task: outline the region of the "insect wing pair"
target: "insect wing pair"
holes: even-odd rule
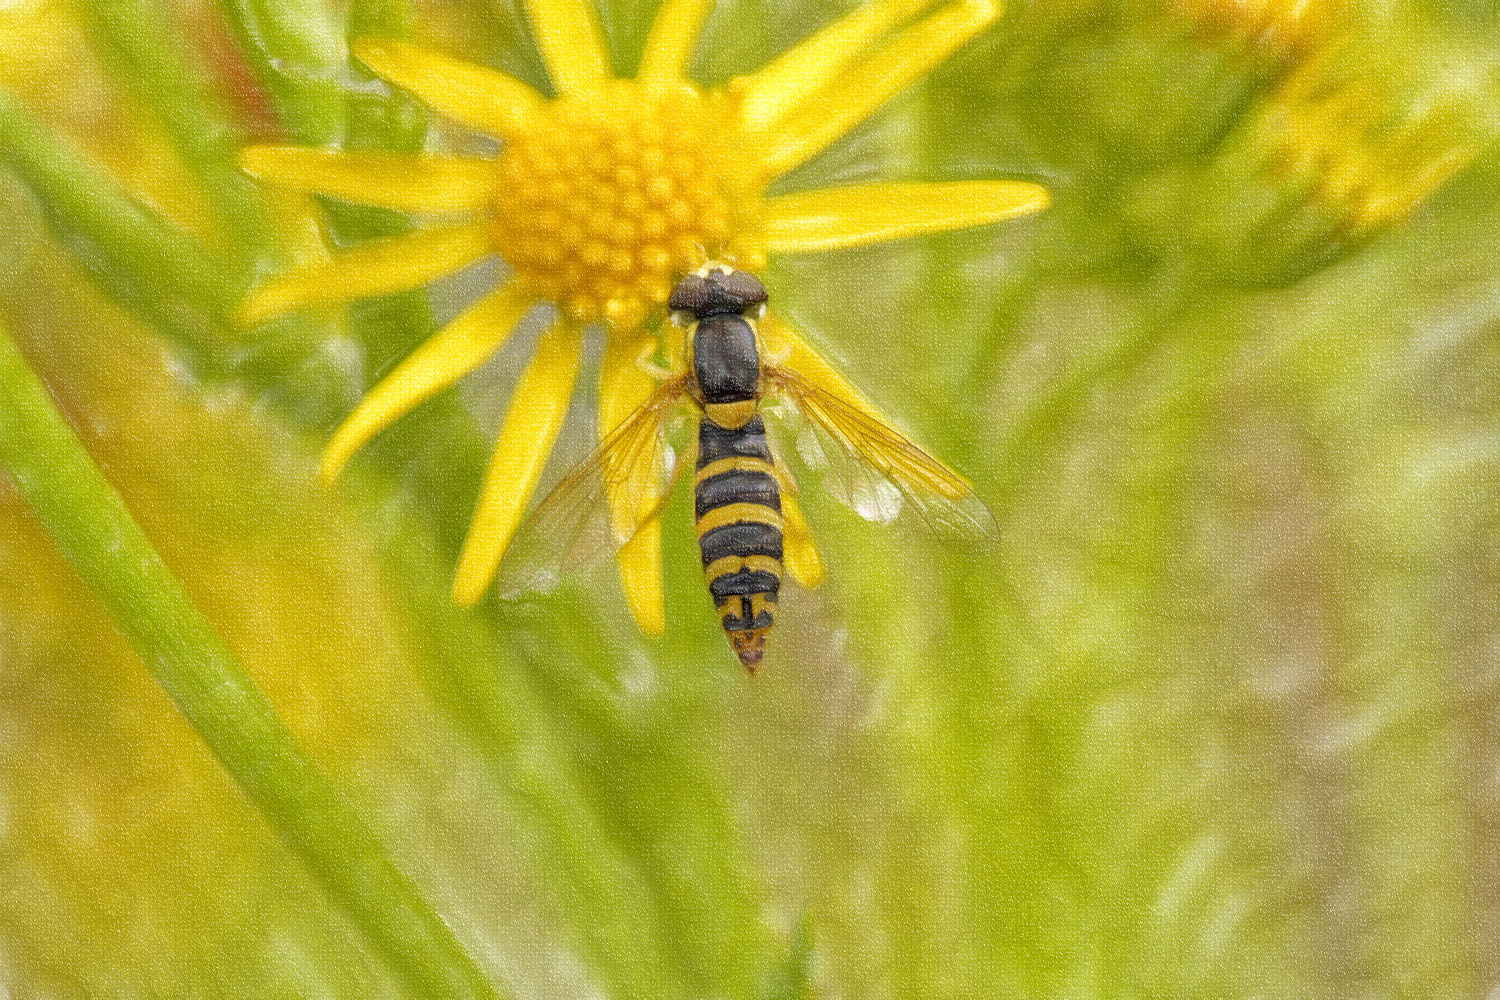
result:
[[[685,373],[663,382],[645,402],[602,440],[589,456],[569,471],[520,528],[503,562],[497,582],[502,596],[513,597],[529,590],[546,590],[556,585],[563,573],[614,553],[660,513],[682,471],[693,464],[688,455],[669,462],[665,439],[666,423],[682,401],[693,402]],[[810,464],[823,468],[830,492],[865,518],[886,523],[897,517],[940,539],[992,542],[999,536],[994,518],[964,478],[879,419],[785,367],[767,362],[762,369],[763,404],[786,403],[805,421],[796,448]],[[797,492],[778,456],[777,467],[784,491]]]

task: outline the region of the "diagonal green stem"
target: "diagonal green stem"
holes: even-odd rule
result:
[[[241,295],[243,280],[235,268],[123,190],[118,183],[29,113],[0,92],[0,162],[12,169],[38,202],[53,234],[105,293],[165,335],[175,348],[185,353],[200,375],[219,380],[240,376],[255,385],[273,405],[302,425],[325,425],[332,415],[347,410],[347,376],[335,357],[320,348],[321,334],[296,316],[259,327],[253,338],[241,339],[231,331],[228,314]]]
[[[495,998],[497,993],[438,914],[391,860],[379,840],[305,751],[172,574],[7,335],[0,332],[0,462],[62,550],[150,670],[244,790],[403,979],[416,996]]]
[[[344,97],[342,79],[346,69],[344,49],[332,19],[329,5],[301,0],[219,0],[220,7],[233,30],[241,48],[267,90],[290,137],[299,143],[320,144],[339,139],[344,120]]]
[[[135,200],[4,93],[0,91],[0,158],[38,195],[54,229],[102,284],[128,301],[189,302],[198,323],[222,321],[226,305],[239,297],[233,272],[187,235]],[[188,320],[181,316],[171,326],[181,329]]]
[[[188,57],[180,26],[163,8],[161,0],[96,0],[80,8],[91,20],[102,51],[122,80],[160,116],[170,141],[186,164],[197,173],[225,232],[241,255],[252,259],[271,236],[271,221],[254,187],[239,168],[234,157],[244,131],[232,119],[208,81]]]

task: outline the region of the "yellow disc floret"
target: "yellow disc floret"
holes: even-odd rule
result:
[[[514,136],[499,156],[492,207],[494,248],[540,297],[556,302],[577,322],[605,319],[618,329],[634,329],[649,312],[663,306],[675,279],[705,259],[741,256],[743,248],[731,246],[748,221],[739,216],[755,199],[744,197],[750,180],[724,137],[732,132],[726,98],[683,83],[668,93],[651,93],[630,81],[622,81],[581,99],[562,97],[545,105],[533,126]]]

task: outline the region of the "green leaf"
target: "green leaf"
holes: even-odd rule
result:
[[[0,93],[0,157],[35,196],[51,231],[104,292],[152,325],[206,377],[219,381],[243,376],[262,385],[266,400],[296,419],[319,423],[347,407],[346,379],[335,359],[328,356],[314,332],[296,318],[264,325],[248,344],[232,327],[228,316],[249,282],[236,268],[120,188],[114,181],[11,99]]]

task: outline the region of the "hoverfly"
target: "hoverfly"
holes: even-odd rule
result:
[[[556,583],[555,560],[565,552],[580,560],[614,552],[658,514],[679,477],[660,467],[666,418],[685,400],[698,420],[694,485],[695,527],[708,588],[736,657],[752,675],[763,660],[767,635],[775,621],[783,568],[784,542],[783,493],[796,493],[795,484],[771,447],[761,409],[771,399],[786,401],[802,413],[833,447],[820,449],[840,480],[836,493],[864,516],[885,521],[902,506],[941,536],[988,540],[997,534],[994,519],[963,477],[857,405],[813,383],[765,352],[758,321],[764,317],[767,291],[754,274],[711,263],[676,284],[668,305],[685,334],[685,363],[561,480],[520,529],[500,569],[501,592],[511,594]],[[584,523],[607,505],[613,537],[606,543],[580,543]],[[685,459],[675,462],[678,474],[690,463]]]

